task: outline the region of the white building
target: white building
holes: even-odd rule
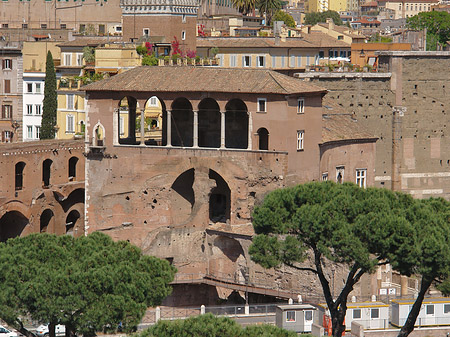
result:
[[[45,73],[41,72],[24,72],[23,77],[23,141],[39,140],[43,106]]]

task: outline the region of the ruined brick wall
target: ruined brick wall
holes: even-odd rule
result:
[[[75,235],[84,235],[84,158],[83,154],[84,146],[82,141],[64,141],[50,140],[46,141],[6,144],[0,146],[0,241],[5,240],[10,237],[43,231],[51,233],[62,234],[71,233]],[[49,164],[48,180],[44,183],[44,163],[46,159]],[[69,170],[69,161],[73,164],[73,170]],[[23,166],[23,170],[17,171],[18,165]],[[73,222],[73,225],[65,226],[69,222]]]

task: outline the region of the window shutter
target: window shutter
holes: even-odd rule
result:
[[[3,60],[2,58],[2,69],[5,69],[5,65],[6,67],[5,63],[6,63],[4,58]]]

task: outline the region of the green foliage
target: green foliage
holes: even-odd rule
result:
[[[392,42],[392,38],[386,36],[382,36],[378,33],[375,34],[371,36],[370,37],[368,41],[370,43],[375,43],[379,42],[384,43],[390,43]]]
[[[292,16],[289,14],[281,10],[278,10],[274,15],[272,18],[272,25],[274,21],[283,21],[288,27],[295,28],[295,22]]]
[[[92,335],[97,331],[114,330],[121,321],[125,331],[134,330],[144,314],[147,307],[159,304],[171,291],[169,284],[173,279],[175,270],[168,262],[149,256],[144,256],[138,248],[124,241],[115,242],[107,235],[97,232],[75,239],[70,236],[58,236],[47,234],[34,234],[9,240],[0,244],[0,316],[9,324],[17,328],[21,327],[20,316],[29,316],[35,321],[66,324],[66,330],[85,335]]]
[[[267,18],[267,22],[264,24],[268,25],[272,22],[272,18],[274,13],[282,8],[282,4],[280,0],[256,0],[256,8],[258,8],[260,14],[261,13],[265,13]]]
[[[144,45],[139,45],[136,47],[136,51],[139,55],[143,56],[147,55],[148,50],[147,49]]]
[[[242,328],[239,324],[227,317],[217,317],[209,313],[199,316],[191,317],[185,320],[165,321],[160,321],[156,324],[138,334],[137,337],[199,337],[203,336],[214,337],[294,337],[298,335],[295,332],[289,331],[273,326],[268,325],[252,326]]]
[[[332,18],[335,24],[338,25],[343,25],[343,23],[338,12],[330,10],[323,12],[314,12],[306,13],[305,18],[304,24],[309,25],[314,25],[318,23],[325,23],[327,18]]]
[[[432,11],[430,12],[422,12],[414,16],[407,18],[407,26],[412,29],[419,30],[427,29],[427,50],[436,50],[437,44],[438,42],[443,48],[450,39],[450,14],[446,12],[436,11]]]
[[[217,47],[212,47],[210,50],[210,52],[213,58],[214,57],[219,53],[219,48]]]
[[[239,12],[245,15],[246,15],[253,12],[255,8],[255,6],[256,0],[232,0],[232,3],[235,8],[238,9]]]
[[[46,62],[46,72],[44,88],[43,111],[41,124],[40,139],[51,139],[55,138],[55,129],[57,117],[57,104],[56,81],[56,74],[52,55],[50,51],[48,51]]]
[[[105,73],[96,73],[86,72],[81,76],[76,76],[74,79],[78,81],[81,80],[82,85],[86,85],[103,79],[106,77],[107,77]],[[61,84],[63,82],[60,82],[60,86]]]
[[[157,66],[158,64],[158,59],[155,55],[155,53],[150,54],[152,55],[145,55],[142,59],[142,65],[151,66]]]
[[[86,63],[91,63],[95,62],[95,50],[93,47],[85,46],[83,49],[83,59],[84,59]]]

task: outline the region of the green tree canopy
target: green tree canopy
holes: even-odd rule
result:
[[[427,50],[437,50],[437,42],[443,47],[447,45],[448,41],[450,41],[450,14],[446,12],[436,11],[429,12],[422,12],[414,16],[407,18],[407,24],[410,29],[420,30],[427,29]]]
[[[0,317],[23,334],[30,336],[30,332],[25,329],[20,317],[29,316],[34,320],[41,322],[49,322],[51,327],[56,324],[66,324],[66,335],[77,333],[92,335],[97,331],[114,330],[121,321],[126,332],[136,328],[147,308],[159,304],[171,291],[169,284],[174,278],[175,269],[166,261],[149,256],[142,255],[140,249],[124,241],[114,242],[109,236],[96,232],[88,236],[75,239],[70,236],[58,236],[47,234],[32,234],[25,237],[15,238],[0,244]]]
[[[283,21],[288,27],[295,28],[295,22],[292,16],[284,11],[280,10],[278,10],[272,18],[272,24],[276,21]]]
[[[315,182],[290,188],[275,190],[266,196],[262,205],[256,207],[253,216],[253,224],[257,234],[249,250],[253,260],[267,268],[278,266],[283,263],[296,269],[312,272],[318,276],[332,320],[333,336],[341,336],[345,329],[344,322],[347,306],[347,299],[354,286],[364,274],[374,272],[378,265],[390,262],[393,267],[405,273],[411,270],[414,260],[408,261],[407,255],[413,245],[414,230],[410,220],[410,209],[416,203],[410,196],[381,189],[372,188],[362,189],[351,183],[337,184],[330,182],[319,183]],[[349,271],[343,287],[335,299],[330,288],[330,282],[324,269],[327,261],[346,265]],[[299,265],[307,256],[307,252],[312,252],[313,260],[313,268],[304,268]],[[399,260],[398,256],[407,257]]]
[[[298,336],[295,332],[289,331],[273,326],[265,325],[242,328],[239,324],[227,317],[216,317],[209,313],[208,314],[192,317],[185,320],[165,321],[160,321],[153,326],[139,333],[137,337],[198,337],[202,336],[215,337],[294,337]]]
[[[329,11],[321,12],[314,12],[306,13],[305,18],[304,24],[309,25],[315,25],[318,23],[325,23],[327,18],[332,18],[335,24],[338,25],[343,25],[343,23],[338,12],[331,10],[327,10]]]
[[[55,138],[55,132],[57,109],[56,77],[56,74],[52,55],[50,51],[48,51],[46,62],[46,73],[44,85],[44,90],[43,109],[40,134],[40,139],[51,139]]]
[[[256,0],[256,7],[259,11],[260,15],[265,12],[266,20],[267,18],[265,25],[269,25],[271,24],[274,13],[282,8],[282,4],[281,0]]]
[[[256,3],[256,0],[232,0],[232,3],[235,8],[238,9],[239,12],[245,15],[255,12],[254,11]]]

